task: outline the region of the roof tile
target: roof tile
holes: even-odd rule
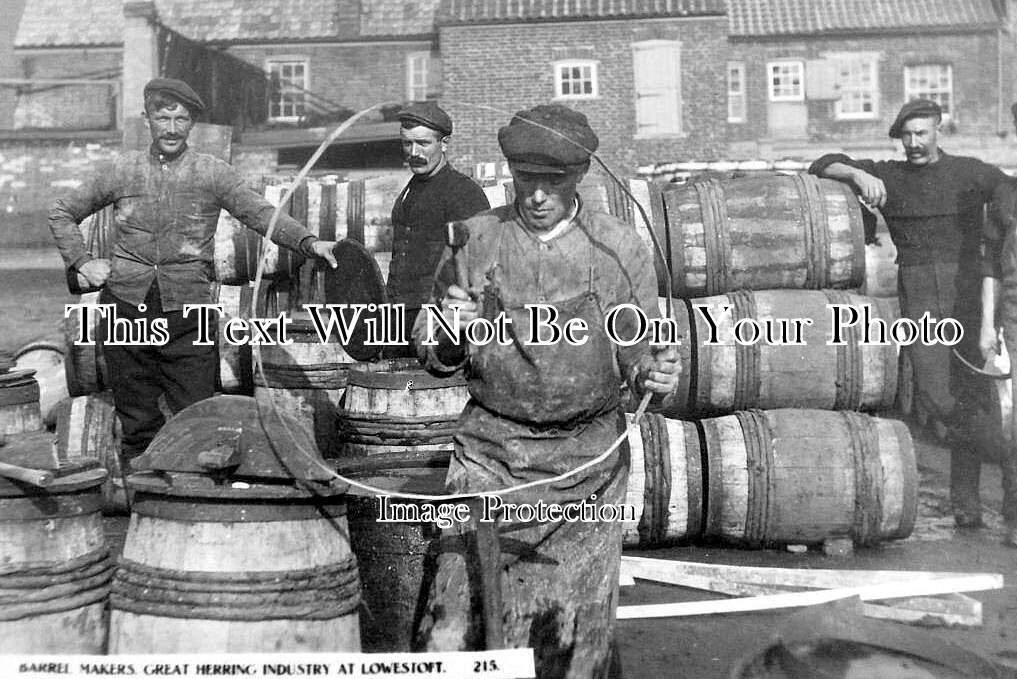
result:
[[[812,34],[835,31],[874,31],[900,29],[941,28],[986,28],[999,26],[1000,20],[993,6],[992,0],[728,0],[730,35],[736,37]]]
[[[526,21],[563,21],[587,19],[713,15],[722,15],[726,13],[725,0],[442,0],[437,19],[439,24],[500,23]]]

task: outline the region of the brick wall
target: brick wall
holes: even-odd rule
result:
[[[102,130],[116,128],[118,114],[117,87],[98,85],[70,86],[45,86],[37,85],[19,91],[16,97],[13,126],[17,129],[53,128],[81,130]],[[22,52],[17,55],[19,74],[15,77],[44,79],[67,78],[95,78],[100,73],[113,69],[120,70],[122,52],[118,49],[100,49],[88,50],[76,49],[66,51]],[[136,110],[142,110],[140,101]],[[112,76],[103,74],[104,79]]]
[[[405,102],[407,81],[406,62],[409,53],[432,50],[429,42],[340,45],[295,45],[276,47],[233,47],[229,53],[264,70],[266,58],[290,57],[308,59],[309,90],[353,110],[359,110],[378,103],[390,101]]]
[[[691,18],[683,19],[581,22],[546,24],[441,27],[439,40],[443,63],[442,103],[452,115],[457,129],[449,152],[458,166],[502,158],[496,141],[497,129],[508,122],[515,111],[551,101],[554,95],[553,63],[571,51],[587,53],[599,63],[599,98],[565,103],[586,114],[601,140],[599,155],[621,174],[633,174],[637,166],[664,158],[716,158],[725,149],[725,98],[726,18]],[[652,38],[681,41],[682,91],[684,135],[650,140],[634,138],[635,99],[632,44]]]
[[[864,52],[877,54],[879,93],[877,116],[870,120],[839,120],[835,118],[832,101],[807,101],[807,137],[813,142],[846,142],[861,139],[885,139],[888,129],[904,100],[904,68],[906,64],[927,63],[947,63],[952,65],[955,124],[959,135],[993,135],[999,131],[997,96],[997,41],[995,33],[967,33],[963,34],[873,36],[852,38],[824,36],[761,41],[731,40],[729,60],[745,62],[748,117],[744,124],[730,124],[730,139],[735,142],[769,137],[768,121],[767,62],[785,59],[816,60],[829,53]],[[1008,107],[1012,94],[1011,67],[1004,66],[1004,107]],[[1012,64],[1012,55],[1004,51],[1004,64]]]

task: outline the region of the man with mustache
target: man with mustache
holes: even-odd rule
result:
[[[904,104],[890,128],[888,136],[901,140],[906,161],[855,160],[841,154],[824,155],[813,163],[808,172],[852,184],[865,204],[882,212],[897,251],[899,297],[902,316],[916,320],[926,313],[935,318],[954,317],[964,326],[964,340],[955,348],[970,360],[977,360],[980,348],[995,341],[991,309],[983,323],[982,302],[991,302],[997,283],[998,242],[992,241],[983,219],[984,208],[1005,176],[998,168],[973,158],[946,154],[938,145],[938,128],[942,118],[942,108],[933,101],[917,99]],[[974,444],[991,426],[979,405],[988,389],[953,358],[951,346],[914,344],[907,347],[914,367],[915,398],[947,428],[947,441],[951,451],[951,502],[956,526],[964,528],[982,527],[979,483],[981,460]]]
[[[264,235],[275,208],[251,188],[234,168],[218,158],[189,149],[187,140],[196,119],[206,108],[197,93],[183,80],[157,78],[145,84],[143,113],[153,141],[148,151],[127,151],[91,175],[73,192],[56,200],[49,214],[49,224],[67,269],[95,288],[102,287],[100,303],[113,305],[117,317],[152,326],[165,323],[167,337],[132,346],[110,344],[105,323],[99,323],[98,341],[103,343],[117,412],[123,427],[121,455],[125,463],[142,453],[165,421],[157,401],[161,394],[173,413],[214,394],[217,359],[216,345],[198,345],[198,313],[183,314],[184,305],[213,303],[211,286],[213,274],[213,240],[221,208],[227,210],[248,227]],[[294,219],[281,214],[271,241],[309,257],[319,257],[335,267],[334,242],[320,240]],[[108,205],[114,205],[112,259],[98,259],[89,254],[77,224]]]
[[[470,178],[452,168],[446,156],[453,125],[449,115],[432,101],[409,105],[399,112],[401,145],[403,153],[413,175],[395,202],[392,213],[393,231],[393,248],[387,287],[389,303],[405,305],[405,329],[410,329],[422,305],[429,298],[434,270],[446,242],[446,226],[447,222],[463,220],[490,207],[484,191]],[[413,356],[412,347],[393,346],[385,349],[386,356]]]

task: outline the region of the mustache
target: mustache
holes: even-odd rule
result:
[[[412,166],[423,166],[427,164],[427,159],[418,159],[412,158],[408,160],[408,164]]]

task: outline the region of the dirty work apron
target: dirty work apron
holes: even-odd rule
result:
[[[613,349],[604,335],[599,301],[593,287],[591,242],[589,286],[585,294],[556,303],[563,321],[576,316],[587,320],[590,340],[582,348],[561,344],[538,347],[519,343],[528,337],[528,320],[522,307],[499,294],[497,265],[488,273],[493,288],[485,298],[485,318],[504,310],[518,325],[510,346],[471,347],[470,382],[471,400],[464,411],[447,481],[450,490],[458,492],[492,491],[567,472],[608,449],[624,426],[624,418],[617,408],[619,380]],[[503,630],[508,647],[533,647],[540,678],[594,679],[606,676],[613,633],[621,536],[621,522],[502,522],[498,526],[502,556]],[[421,624],[419,641],[428,650],[463,650],[483,647],[483,629],[475,549],[475,529],[473,521],[445,530],[431,586],[429,610]],[[540,502],[564,505],[586,501],[595,507],[623,502],[629,453],[624,448],[603,463],[559,484],[504,496],[504,502],[533,505]]]

